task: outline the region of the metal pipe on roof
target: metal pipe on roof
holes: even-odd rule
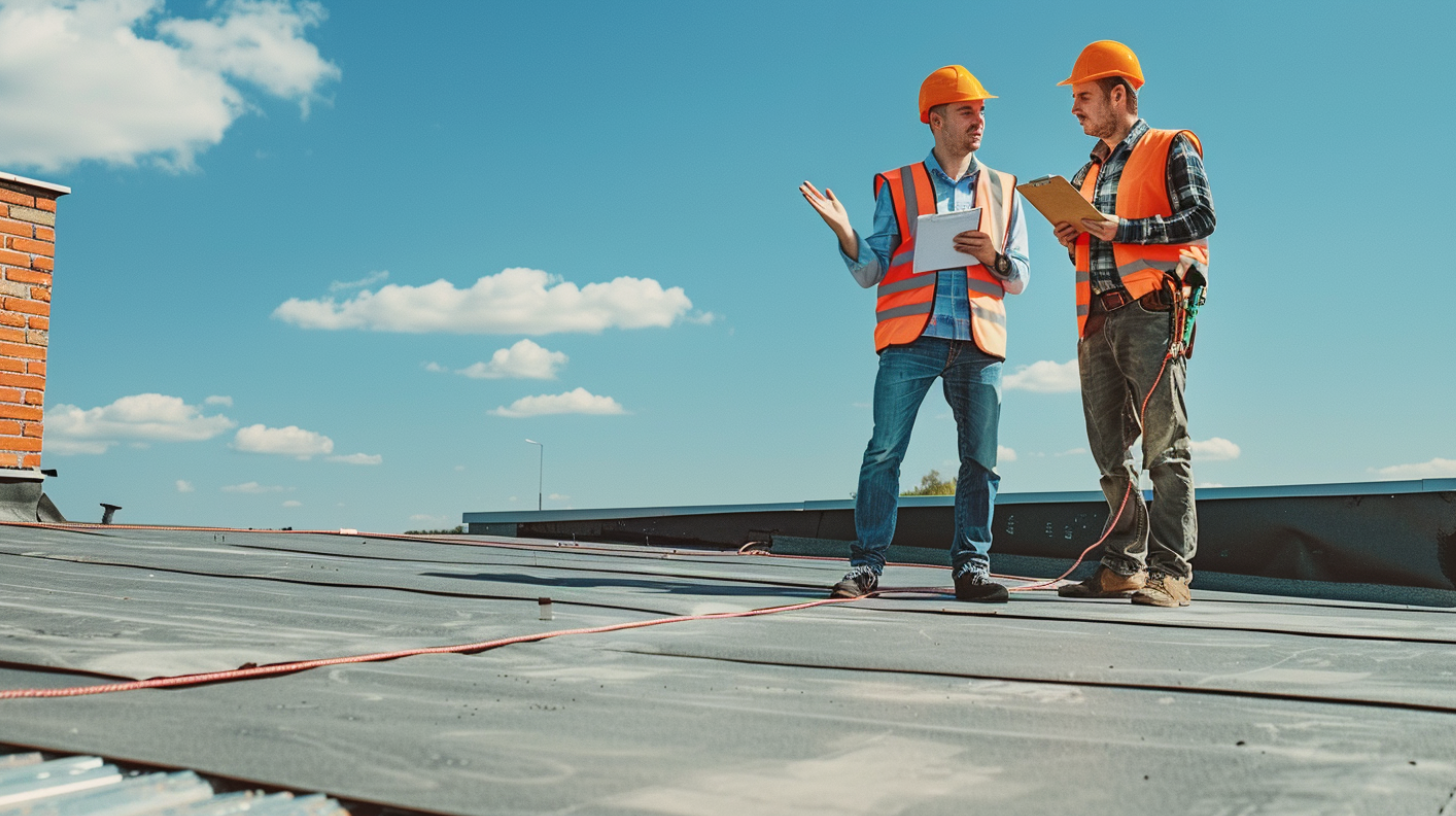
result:
[[[540,452],[538,466],[538,512],[543,509],[544,460],[544,444],[527,438],[525,442],[539,446]]]

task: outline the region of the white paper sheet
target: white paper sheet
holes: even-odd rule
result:
[[[913,268],[914,273],[928,272],[981,264],[974,256],[957,251],[953,244],[954,236],[962,232],[979,229],[981,208],[975,208],[968,210],[917,216],[917,221]]]

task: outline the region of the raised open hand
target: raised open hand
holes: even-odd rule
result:
[[[806,181],[799,186],[799,191],[804,198],[835,233],[845,254],[853,258],[858,255],[858,242],[845,207],[829,188],[822,193],[810,182]]]
[[[834,231],[841,236],[847,232],[852,232],[850,221],[846,208],[830,189],[826,189],[822,194],[811,182],[805,181],[798,189],[805,199]]]

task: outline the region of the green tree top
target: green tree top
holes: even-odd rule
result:
[[[954,477],[947,481],[942,480],[937,470],[932,469],[929,473],[922,477],[919,487],[902,492],[901,496],[937,496],[954,495],[957,481]]]

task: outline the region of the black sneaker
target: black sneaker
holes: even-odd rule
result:
[[[872,572],[848,573],[843,579],[832,587],[829,598],[856,598],[868,595],[877,590],[878,576]]]
[[[956,600],[970,602],[993,603],[1006,603],[1009,599],[1009,593],[1005,586],[991,581],[989,577],[981,573],[973,571],[967,571],[954,579]]]

